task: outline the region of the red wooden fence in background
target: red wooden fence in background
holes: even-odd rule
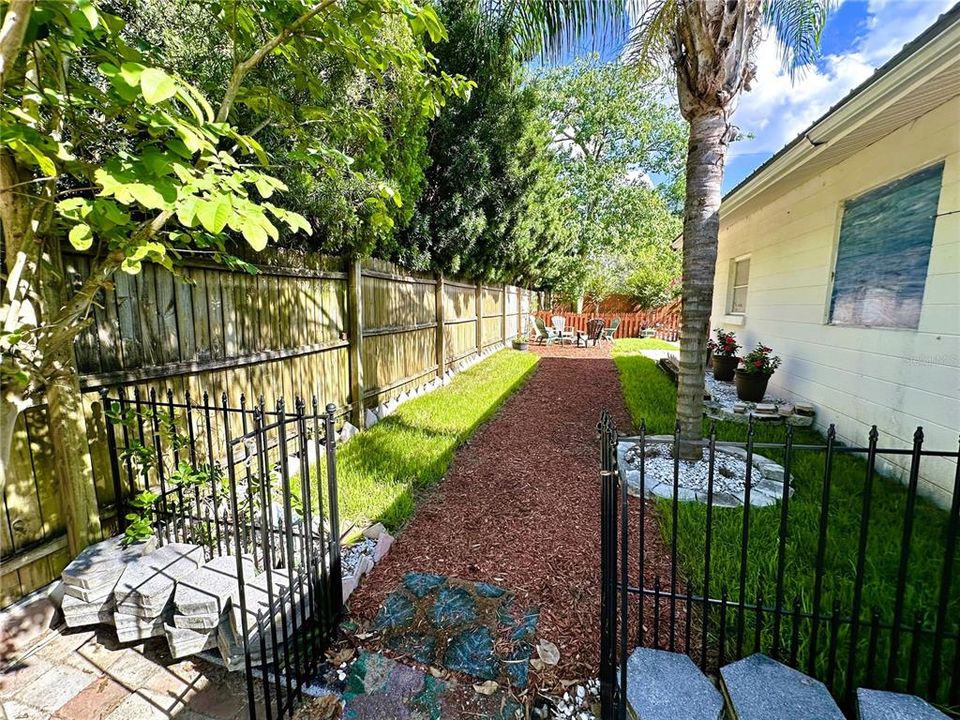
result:
[[[616,333],[617,338],[640,337],[643,329],[653,327],[656,331],[656,337],[673,342],[679,340],[680,320],[680,301],[676,300],[668,305],[649,311],[625,313],[579,313],[540,311],[536,314],[549,326],[553,315],[559,315],[565,318],[567,328],[578,330],[586,330],[589,319],[598,318],[603,319],[608,328],[614,318],[619,318],[621,323]]]

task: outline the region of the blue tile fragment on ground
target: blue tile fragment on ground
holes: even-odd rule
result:
[[[422,664],[440,666],[470,676],[478,681],[497,680],[501,685],[521,689],[527,687],[529,663],[539,618],[538,609],[519,607],[509,589],[485,582],[473,582],[426,573],[408,573],[394,591],[388,595],[369,629],[382,635],[383,645],[391,650],[401,659],[405,657]]]

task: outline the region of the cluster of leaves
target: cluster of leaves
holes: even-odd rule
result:
[[[557,276],[557,258],[568,253],[570,238],[563,210],[568,201],[558,179],[558,166],[550,149],[551,129],[542,116],[538,88],[526,82],[526,72],[515,41],[511,16],[487,17],[474,0],[444,0],[439,9],[450,38],[431,47],[443,67],[476,80],[477,86],[468,100],[454,101],[430,126],[427,150],[431,163],[426,172],[426,184],[411,221],[402,234],[395,260],[414,268],[466,274],[480,279],[548,284]]]
[[[423,184],[427,123],[440,112],[449,96],[468,97],[473,83],[447,72],[424,47],[425,42],[441,43],[447,35],[433,8],[404,0],[356,0],[333,4],[302,34],[292,38],[251,72],[230,116],[232,123],[257,139],[271,159],[271,166],[291,191],[284,196],[284,206],[307,217],[316,233],[310,238],[285,234],[280,242],[327,252],[388,255],[396,251],[395,228],[408,220]],[[195,79],[208,94],[220,93],[229,80],[223,69],[231,67],[235,54],[247,55],[296,16],[289,3],[226,1],[210,3],[193,0],[142,0],[126,7],[132,35],[147,38],[157,61]]]

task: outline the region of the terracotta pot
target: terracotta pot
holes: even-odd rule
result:
[[[739,359],[734,356],[726,356],[714,355],[712,360],[714,377],[718,381],[729,381],[734,379],[734,373],[739,363]]]
[[[735,381],[738,398],[742,401],[758,403],[762,401],[767,388],[770,375],[759,373],[747,373],[738,369],[735,373]]]

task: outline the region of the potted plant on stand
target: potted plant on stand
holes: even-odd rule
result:
[[[742,401],[753,402],[761,402],[765,394],[769,379],[782,362],[780,357],[771,355],[772,349],[758,342],[757,347],[742,359],[743,367],[735,371],[735,380],[738,398]]]
[[[740,360],[735,354],[741,346],[737,343],[735,333],[725,331],[721,328],[715,329],[716,339],[711,339],[708,343],[708,349],[712,356],[712,362],[714,378],[719,381],[730,381],[734,379],[734,373]]]

